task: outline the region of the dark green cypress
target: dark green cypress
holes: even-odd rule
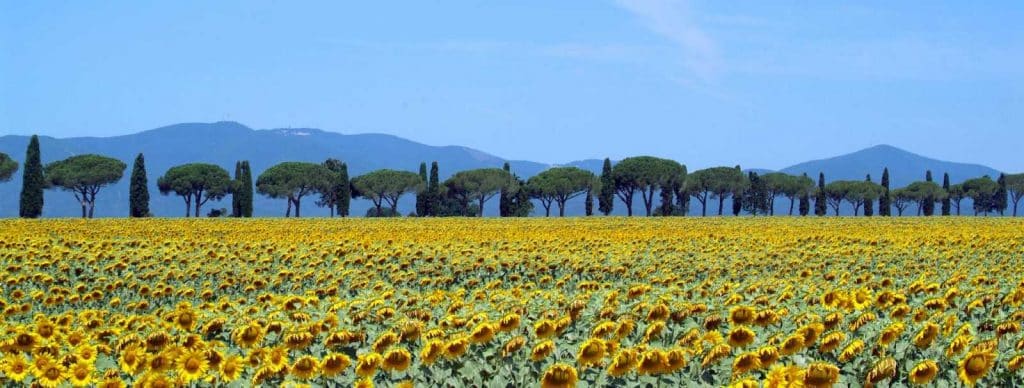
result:
[[[242,215],[241,211],[242,187],[241,189],[242,182],[241,178],[242,174],[241,161],[236,161],[236,164],[234,174],[234,187],[232,193],[232,204],[231,217],[241,217]]]
[[[511,192],[507,186],[501,188],[499,195],[499,217],[507,217],[511,216],[512,210],[512,197]],[[511,175],[510,164],[506,161],[503,166],[503,170]]]
[[[150,198],[148,190],[148,182],[143,153],[139,153],[135,159],[132,172],[130,179],[129,197],[130,205],[130,217],[146,217],[150,216],[149,203]]]
[[[948,192],[950,188],[950,182],[948,173],[944,173],[943,182],[943,190],[948,194],[942,199],[941,212],[942,216],[949,216],[951,212],[951,201],[949,197]]]
[[[428,216],[438,216],[441,210],[441,201],[440,188],[438,163],[435,160],[431,165],[429,180],[427,189],[429,194],[427,203],[426,212]]]
[[[599,209],[603,214],[607,216],[613,211],[614,205],[614,198],[615,192],[614,181],[612,175],[612,165],[609,158],[605,158],[603,163],[602,172],[600,177],[601,187],[598,197]]]
[[[1005,174],[1002,172],[997,180],[998,188],[996,191],[992,201],[993,206],[993,210],[998,211],[1001,216],[1004,214],[1008,206],[1008,189]]]
[[[924,216],[931,216],[934,214],[934,210],[936,199],[932,197],[924,198],[921,205]],[[929,169],[926,173],[926,182],[933,182],[932,173]]]
[[[239,209],[241,217],[252,218],[254,207],[253,202],[254,198],[253,187],[252,174],[249,162],[250,161],[244,160],[241,163],[241,177],[242,177],[239,190],[241,194]]]
[[[20,202],[19,211],[20,217],[27,218],[36,218],[41,217],[44,203],[43,192],[46,185],[43,174],[43,167],[41,163],[39,140],[37,136],[33,134],[27,149],[23,172],[23,185],[20,197]]]
[[[824,190],[825,186],[825,178],[823,172],[819,172],[818,188],[816,192],[815,199],[814,214],[818,216],[825,216],[827,213],[827,201]]]
[[[864,216],[869,217],[873,216],[874,214],[873,204],[873,200],[866,200],[864,203]],[[870,174],[867,174],[866,178],[866,182],[872,182]]]
[[[880,184],[883,188],[882,193],[879,199],[879,207],[878,212],[880,216],[891,216],[891,199],[889,177],[889,172],[887,168],[884,168]]]
[[[416,193],[416,215],[420,217],[426,216],[426,204],[428,195],[427,190],[428,179],[426,163],[422,161],[419,167],[419,173],[423,187]]]
[[[339,174],[340,176],[339,181],[341,190],[339,190],[337,200],[337,214],[341,217],[346,217],[350,215],[350,206],[352,194],[351,191],[351,184],[347,167],[347,163],[342,163]]]
[[[585,204],[585,215],[588,216],[593,216],[594,204],[592,192],[588,190],[586,194],[585,201],[584,206]]]

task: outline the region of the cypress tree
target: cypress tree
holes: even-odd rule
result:
[[[588,216],[592,216],[593,214],[593,204],[594,206],[592,193],[589,189],[586,194],[585,201],[584,206],[585,204],[585,215]]]
[[[891,216],[891,199],[889,177],[889,172],[887,168],[884,168],[881,180],[881,185],[883,188],[882,193],[879,199],[879,216]]]
[[[827,213],[827,201],[824,190],[825,186],[825,178],[823,172],[819,172],[818,188],[815,197],[815,204],[814,214],[818,216],[825,216]]]
[[[43,192],[46,185],[43,174],[43,167],[41,162],[39,142],[37,136],[33,134],[27,149],[25,162],[23,172],[23,185],[20,197],[20,202],[19,211],[20,217],[27,218],[36,218],[41,217],[44,203]]]
[[[236,161],[236,164],[233,178],[235,187],[232,193],[232,206],[231,217],[242,217],[241,208],[241,201],[243,194],[241,193],[242,189],[241,187],[242,183],[242,172],[241,161]]]
[[[949,174],[944,172],[943,183],[942,188],[947,194],[942,200],[941,211],[942,216],[949,216],[951,211],[951,201],[948,194],[950,186]]]
[[[614,181],[612,177],[612,166],[609,158],[605,158],[600,179],[601,181],[601,189],[598,196],[599,210],[606,216],[610,214],[614,207],[614,198],[615,192]]]
[[[499,196],[499,217],[507,217],[511,216],[512,210],[512,199],[511,192],[508,186],[503,186],[500,191]],[[508,162],[505,162],[503,166],[503,170],[511,175],[510,166]]]
[[[934,214],[934,210],[936,199],[930,196],[922,199],[921,209],[923,210],[924,216],[931,216]],[[929,169],[926,173],[926,182],[933,182],[932,173]]]
[[[873,216],[874,212],[873,205],[873,201],[869,200],[864,202],[864,216],[869,217]],[[866,177],[866,182],[872,182],[870,174],[869,173]]]
[[[419,174],[423,187],[416,195],[416,212],[417,216],[422,217],[426,216],[426,204],[428,195],[426,190],[428,182],[427,168],[425,162],[421,162],[419,169]]]
[[[337,204],[337,214],[341,217],[345,217],[349,216],[350,210],[350,204],[352,195],[351,190],[351,183],[349,177],[348,169],[346,163],[342,163],[339,175],[340,189],[338,193]]]
[[[1006,178],[1004,173],[1001,173],[997,181],[998,187],[993,198],[992,202],[994,210],[998,211],[1001,216],[1003,215],[1008,206],[1008,192]]]
[[[132,173],[130,179],[130,205],[130,217],[146,217],[150,216],[149,203],[150,198],[148,190],[148,182],[143,154],[139,153],[134,161]]]
[[[254,214],[254,186],[252,177],[252,173],[249,161],[243,160],[241,165],[242,169],[242,178],[243,176],[242,191],[243,195],[240,208],[242,217],[251,218]]]
[[[428,193],[426,212],[428,216],[438,216],[441,210],[441,200],[438,164],[435,160],[431,166],[429,180],[427,189]]]

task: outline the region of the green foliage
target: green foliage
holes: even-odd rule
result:
[[[416,195],[415,214],[420,217],[426,216],[427,199],[428,195],[426,188],[428,184],[428,174],[427,167],[425,162],[421,162],[419,169],[419,173],[422,189],[418,191]],[[508,165],[506,162],[506,168]]]
[[[891,204],[890,181],[888,167],[884,168],[880,183],[882,187],[882,192],[879,198],[879,207],[878,212],[880,216],[891,216]]]
[[[921,206],[920,208],[924,215],[925,216],[932,216],[934,213],[934,207],[935,203],[939,200],[937,197],[926,196],[921,198]],[[929,169],[926,173],[925,181],[931,183],[933,182],[932,172]]]
[[[947,198],[950,202],[953,208],[955,208],[955,214],[959,216],[961,207],[961,201],[967,197],[962,184],[955,184],[951,185],[947,191]]]
[[[760,177],[765,181],[769,196],[769,214],[774,216],[774,201],[776,197],[781,196],[788,198],[790,203],[788,215],[793,215],[795,202],[800,198],[812,194],[814,187],[814,182],[804,174],[801,176],[795,176],[777,172],[764,175]]]
[[[511,184],[501,188],[499,195],[499,217],[509,217],[511,213],[512,191],[514,189],[519,189],[515,185]],[[505,162],[502,169],[511,176],[510,163]]]
[[[881,186],[868,181],[834,181],[825,186],[823,191],[829,204],[833,209],[836,216],[838,217],[841,203],[845,201],[848,202],[854,207],[854,216],[858,215],[860,209],[866,202],[876,200],[882,191]]]
[[[501,189],[508,186],[511,181],[511,175],[502,169],[496,168],[484,168],[462,171],[457,173],[444,182],[450,194],[456,198],[462,205],[471,202],[476,202],[479,210],[479,214],[482,218],[485,201],[500,193]],[[468,211],[468,206],[463,208]]]
[[[982,177],[970,179],[962,183],[963,190],[966,196],[972,199],[973,203],[974,214],[985,213],[986,215],[990,212],[996,210],[993,199],[1000,186],[987,175]]]
[[[420,176],[414,172],[385,169],[379,169],[352,179],[353,197],[362,197],[372,201],[378,214],[383,214],[382,207],[386,203],[395,214],[400,214],[397,209],[399,199],[404,194],[410,192],[418,192],[423,189],[424,184]]]
[[[48,186],[72,192],[82,208],[82,217],[92,218],[95,205],[95,197],[102,187],[116,182],[120,180],[127,165],[119,160],[95,154],[86,154],[74,156],[48,164],[45,168],[45,175]]]
[[[602,172],[600,176],[601,186],[598,196],[599,211],[607,216],[614,210],[614,200],[616,191],[614,179],[612,173],[613,170],[611,162],[609,158],[605,158],[602,167]]]
[[[336,206],[337,210],[337,215],[341,217],[348,217],[350,213],[350,206],[352,195],[351,183],[349,177],[348,168],[346,163],[342,163],[338,172],[338,179],[337,202]]]
[[[430,174],[427,190],[427,195],[428,193],[425,209],[425,214],[428,216],[436,216],[440,215],[441,209],[441,188],[439,178],[438,164],[435,160],[431,165]]]
[[[905,188],[895,189],[890,192],[891,205],[897,209],[898,216],[902,216],[907,207],[911,204],[917,202],[917,198]]]
[[[5,182],[9,181],[18,168],[18,163],[15,161],[8,155],[4,153],[0,153],[0,182]]]
[[[199,217],[202,206],[210,199],[219,200],[231,192],[233,184],[227,171],[217,165],[202,163],[191,163],[173,167],[157,180],[157,185],[162,195],[173,193],[182,197],[185,203],[186,217],[190,216],[191,205],[194,204],[195,216]]]
[[[771,193],[768,182],[760,177],[755,171],[748,174],[748,183],[742,193],[739,202],[743,210],[755,216],[759,214],[769,214],[771,203],[770,199]]]
[[[993,210],[998,211],[1000,215],[1003,215],[1008,205],[1007,196],[1008,198],[1008,191],[1005,174],[1001,174],[997,180],[998,187],[993,197],[992,202]]]
[[[805,181],[811,184],[804,190],[798,194],[799,200],[798,211],[800,216],[807,216],[810,211],[810,196],[815,190],[813,181],[804,173],[800,179]],[[792,203],[791,206],[792,209]]]
[[[869,217],[873,216],[874,212],[873,206],[874,200],[868,200],[863,203],[864,211],[864,216]],[[867,174],[865,181],[870,183],[872,182],[870,174]],[[883,191],[880,186],[877,186],[879,190],[878,193],[880,197]]]
[[[686,168],[677,162],[671,160],[647,156],[638,156],[624,159],[613,166],[612,173],[612,180],[615,188],[615,192],[627,207],[627,214],[632,217],[632,206],[635,193],[639,192],[644,205],[647,217],[652,215],[655,191],[661,187],[671,187],[686,181]]]
[[[398,217],[402,215],[395,210],[391,208],[384,207],[380,208],[375,207],[371,207],[365,212],[365,217],[372,218],[379,218]]]
[[[143,153],[139,153],[133,163],[133,169],[130,177],[129,200],[129,213],[130,217],[146,217],[150,216],[149,204],[150,198],[148,187],[148,181]]]
[[[716,198],[719,199],[719,205],[718,214],[722,216],[722,209],[725,199],[734,193],[740,190],[744,187],[746,179],[740,170],[730,167],[713,167],[708,169],[699,170],[687,175],[685,181],[685,192],[700,202],[702,210],[702,216],[706,216],[707,200]]]
[[[948,173],[944,173],[942,189],[947,195],[944,196],[941,201],[941,215],[945,216],[949,216],[951,212],[951,200],[948,194],[950,187],[950,181]]]
[[[316,203],[317,206],[329,208],[330,216],[333,217],[343,197],[351,195],[350,190],[350,184],[347,179],[347,171],[343,175],[344,163],[336,159],[331,158],[324,161],[321,165],[331,173],[327,188],[319,193],[319,199]],[[342,211],[338,210],[339,216]]]
[[[938,184],[930,181],[918,181],[911,184],[904,188],[904,194],[908,195],[918,203],[918,213],[922,213],[926,216],[931,216],[927,211],[929,202],[934,210],[934,202],[940,201],[947,196],[946,191],[941,188]]]
[[[578,196],[587,194],[600,183],[592,172],[573,167],[556,167],[544,171],[531,178],[527,182],[527,189],[533,198],[539,199],[545,208],[546,216],[550,216],[550,206],[553,201],[557,205],[559,210],[559,216],[564,216],[565,205],[567,201]]]
[[[817,216],[826,216],[828,203],[827,205],[828,198],[825,190],[826,186],[825,179],[823,172],[819,173],[818,185],[817,189],[815,193],[814,214]]]
[[[241,198],[240,191],[242,171],[241,168],[241,161],[236,161],[235,169],[234,174],[234,182],[233,180],[234,187],[232,191],[232,206],[231,217],[241,217]]]
[[[1021,199],[1024,198],[1024,173],[1005,175],[1006,189],[1007,189],[1009,198],[1013,205],[1013,210],[1012,214],[1015,218],[1018,214],[1018,206]]]
[[[43,191],[47,184],[43,174],[43,167],[41,163],[39,141],[37,136],[33,135],[28,145],[23,172],[22,190],[20,195],[19,212],[21,218],[37,218],[41,216],[44,202]]]
[[[232,196],[232,208],[231,217],[253,217],[253,185],[250,166],[248,161],[240,161],[236,163],[236,168],[231,192]]]

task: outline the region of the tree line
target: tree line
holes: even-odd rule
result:
[[[441,183],[437,162],[419,164],[419,172],[379,169],[350,179],[346,162],[331,158],[322,163],[282,162],[267,169],[253,181],[249,161],[237,161],[233,176],[220,166],[206,163],[188,163],[170,168],[155,182],[160,194],[181,197],[186,217],[200,217],[204,204],[231,196],[231,210],[212,209],[207,216],[253,217],[254,193],[285,201],[285,217],[300,217],[303,200],[312,198],[316,206],[329,208],[331,216],[349,217],[351,199],[363,198],[374,204],[365,215],[372,217],[400,216],[399,201],[405,194],[417,197],[411,216],[482,216],[485,204],[497,196],[500,217],[526,217],[534,211],[534,202],[539,203],[545,216],[564,215],[569,201],[582,196],[587,217],[599,212],[607,216],[614,210],[616,198],[625,206],[628,217],[633,215],[634,202],[641,205],[646,216],[687,216],[692,200],[699,202],[700,216],[707,216],[709,205],[720,216],[726,214],[775,215],[776,200],[788,201],[788,215],[839,215],[842,204],[849,204],[855,215],[874,216],[881,216],[902,215],[914,205],[918,216],[933,216],[939,204],[939,215],[960,215],[963,201],[971,198],[973,215],[1004,214],[1012,206],[1012,216],[1017,216],[1019,203],[1024,194],[1024,174],[1002,174],[995,180],[986,175],[952,185],[946,173],[941,185],[933,181],[932,171],[925,171],[924,179],[900,188],[890,189],[888,168],[884,169],[878,184],[868,174],[863,181],[843,180],[826,183],[824,173],[819,173],[817,183],[805,174],[798,176],[777,172],[762,174],[741,171],[740,166],[707,168],[688,173],[686,166],[669,159],[638,155],[614,163],[605,158],[600,176],[576,167],[553,167],[525,180],[513,172],[507,162],[502,168],[482,168],[457,172]],[[38,137],[32,136],[26,152],[19,210],[20,217],[35,218],[42,215],[44,189],[57,189],[70,192],[81,206],[82,218],[93,218],[96,199],[102,188],[119,181],[128,165],[118,159],[92,154],[77,155],[45,165],[41,164]],[[144,156],[140,153],[134,161],[129,186],[129,216],[150,217],[148,183]],[[0,182],[8,181],[20,166],[7,155],[0,152]],[[732,209],[725,209],[725,200],[731,200]]]

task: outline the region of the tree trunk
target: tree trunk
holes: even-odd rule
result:
[[[791,216],[793,215],[794,207],[795,197],[791,198],[790,199],[789,216]]]
[[[1013,211],[1013,217],[1017,217],[1018,206],[1018,202],[1014,202]]]
[[[290,196],[286,198],[287,205],[286,216],[284,217],[288,218],[291,217],[292,201]]]
[[[479,217],[481,217],[481,219],[484,215],[484,204],[485,200],[483,196],[482,195],[479,201]]]
[[[550,208],[551,204],[550,203],[546,204],[544,204],[542,203],[545,209],[545,217],[550,217]]]
[[[861,205],[855,205],[854,208],[854,215],[855,217],[859,215],[859,210]]]
[[[724,199],[724,195],[720,195],[719,197],[718,216],[722,216],[723,215]]]
[[[702,217],[706,217],[706,199],[703,201],[701,201],[702,214]]]
[[[185,217],[188,218],[190,217],[191,205],[191,197],[190,195],[185,198],[185,205],[186,213]]]
[[[95,200],[89,203],[88,219],[92,219],[93,217],[95,204]]]
[[[301,197],[299,197],[295,199],[295,216],[296,218],[300,218],[300,213]]]
[[[85,201],[83,200],[81,201],[80,201],[82,213],[82,218],[87,218],[87,206]]]

